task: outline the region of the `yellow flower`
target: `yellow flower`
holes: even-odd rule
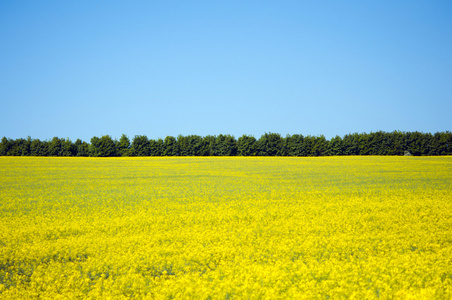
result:
[[[452,226],[452,157],[324,157],[318,158],[268,157],[240,157],[64,158],[0,157],[0,299],[44,298],[139,299],[226,299],[315,299],[319,298],[384,299],[452,299],[452,282],[450,230]]]

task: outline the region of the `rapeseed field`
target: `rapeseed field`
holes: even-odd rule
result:
[[[452,157],[372,157],[336,157],[302,158],[277,157],[91,158],[0,157],[0,299],[11,299],[316,299],[450,299],[452,295]]]

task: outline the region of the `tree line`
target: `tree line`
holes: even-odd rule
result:
[[[131,140],[124,134],[117,140],[108,135],[91,138],[90,143],[77,139],[74,143],[69,139],[55,137],[48,141],[42,141],[38,139],[27,138],[11,139],[3,137],[0,143],[0,156],[68,156],[91,157],[140,156],[328,156],[351,155],[404,155],[408,153],[415,156],[430,155],[452,155],[452,133],[448,131],[435,133],[407,132],[394,131],[390,132],[377,131],[379,132],[348,134],[342,137],[338,136],[328,140],[322,135],[315,136],[295,134],[284,137],[277,133],[265,133],[258,139],[249,135],[244,135],[236,139],[233,135],[204,136],[192,135],[184,136],[180,135],[176,137],[168,136],[164,139],[150,139],[145,135],[137,135]]]

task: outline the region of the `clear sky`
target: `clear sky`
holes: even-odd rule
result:
[[[237,138],[244,134],[253,135],[258,138],[266,132],[285,134],[323,135],[327,138],[358,132],[391,131],[395,130],[430,132],[452,131],[452,1],[385,1],[275,1],[171,1],[20,1],[0,0],[0,137],[50,139],[54,137],[89,140],[94,136],[108,135],[118,139],[123,133],[129,136],[146,135],[153,139],[180,135],[207,135],[232,134]]]

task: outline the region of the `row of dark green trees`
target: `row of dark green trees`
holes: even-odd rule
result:
[[[168,135],[165,139],[149,139],[144,135],[137,135],[131,141],[124,133],[118,141],[109,135],[91,138],[90,143],[77,139],[74,143],[69,139],[55,137],[51,140],[43,141],[29,137],[25,139],[10,139],[3,137],[0,144],[0,156],[71,156],[94,157],[135,156],[324,156],[347,155],[402,155],[409,154],[417,156],[426,155],[452,155],[452,133],[448,131],[435,133],[407,132],[394,131],[390,132],[377,131],[379,132],[347,134],[343,137],[337,136],[329,140],[322,136],[304,136],[300,134],[288,135],[284,137],[276,133],[266,133],[258,139],[252,136],[244,135],[237,139],[230,135],[207,136],[203,137],[195,135],[173,137]]]

